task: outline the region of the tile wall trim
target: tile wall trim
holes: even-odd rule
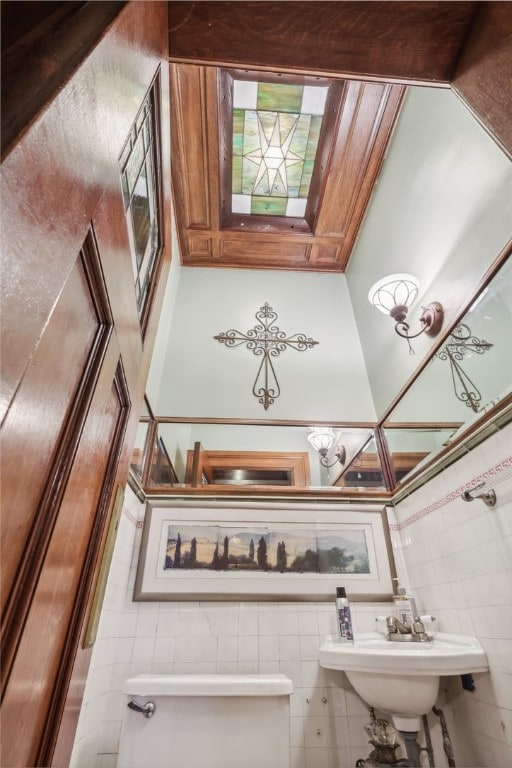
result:
[[[133,524],[135,528],[143,528],[143,521],[137,519],[135,515],[124,505],[122,509],[122,514]]]
[[[431,513],[460,497],[464,491],[482,482],[486,482],[490,480],[495,482],[503,480],[502,473],[507,469],[512,468],[512,456],[508,456],[484,472],[474,477],[462,485],[420,510],[414,513],[399,523],[390,524],[390,530],[400,531],[415,522],[427,516]]]

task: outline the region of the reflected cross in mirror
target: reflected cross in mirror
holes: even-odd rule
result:
[[[291,336],[286,336],[286,333],[273,324],[277,319],[278,315],[266,302],[255,315],[259,323],[253,328],[244,333],[237,330],[229,330],[213,337],[213,338],[231,348],[244,344],[256,355],[263,357],[255,379],[252,392],[266,410],[272,405],[280,394],[280,390],[272,360],[288,348],[292,348],[298,351],[304,351],[312,348],[319,343],[302,333],[297,333]]]
[[[460,323],[452,332],[446,344],[436,355],[441,360],[449,360],[451,368],[452,380],[455,393],[458,400],[464,403],[476,413],[479,412],[482,396],[475,384],[459,363],[467,353],[474,352],[481,355],[494,346],[490,343],[472,336],[470,328],[466,324]]]

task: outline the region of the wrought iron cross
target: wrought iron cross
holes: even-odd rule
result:
[[[481,355],[492,348],[493,344],[473,336],[469,327],[465,324],[461,324],[454,329],[445,345],[436,355],[440,360],[449,360],[451,370],[453,386],[457,399],[464,403],[475,412],[479,412],[482,395],[475,384],[461,366],[460,362],[468,352],[474,352]]]
[[[278,356],[288,348],[292,348],[298,351],[305,351],[320,343],[299,332],[287,338],[286,333],[273,324],[277,319],[278,315],[266,302],[254,316],[259,322],[256,326],[245,333],[235,330],[229,330],[213,337],[230,348],[246,344],[247,348],[262,358],[254,383],[252,391],[266,411],[273,402],[280,396],[280,389],[273,364],[271,359]]]

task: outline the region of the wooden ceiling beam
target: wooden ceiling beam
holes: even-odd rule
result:
[[[226,66],[240,66],[250,69],[271,70],[403,83],[450,86],[508,155],[512,156],[512,2],[497,0],[484,2],[375,2],[169,2],[169,35],[171,60]]]
[[[169,2],[169,36],[171,61],[176,61],[283,71],[341,75],[346,78],[449,84],[455,69],[461,48],[480,3],[472,2],[376,2]]]
[[[59,2],[12,2],[4,0],[1,4],[2,47],[1,56],[2,80],[1,106],[2,110],[1,151],[3,160],[44,107],[48,104],[85,59],[104,33],[126,4],[122,1],[86,2],[79,1]]]
[[[458,63],[452,85],[454,90],[507,154],[512,157],[512,2],[483,2]]]

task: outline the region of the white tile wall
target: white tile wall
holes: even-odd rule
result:
[[[395,512],[399,530],[393,532],[393,541],[402,548],[396,564],[407,569],[402,576],[416,597],[418,609],[422,612],[436,614],[442,631],[476,636],[486,649],[491,673],[474,675],[476,690],[472,692],[462,690],[459,678],[443,678],[441,702],[447,718],[457,766],[481,768],[510,768],[512,762],[512,424],[494,435],[396,507]],[[461,489],[472,486],[483,475],[490,488],[494,486],[498,501],[496,508],[489,508],[478,500],[468,503],[460,498]],[[429,716],[432,725],[436,717]]]
[[[116,545],[97,640],[94,650],[70,768],[110,768],[115,766],[124,700],[121,691],[125,678],[142,672],[181,673],[215,672],[222,673],[284,673],[292,679],[295,688],[291,700],[291,768],[347,768],[370,753],[363,725],[369,721],[368,712],[342,674],[321,669],[318,663],[318,647],[323,636],[336,632],[334,604],[326,603],[185,602],[181,603],[132,603],[132,597],[141,531],[123,514]],[[352,604],[354,631],[373,631],[376,617],[391,610],[390,604]],[[127,488],[125,506],[134,518],[144,512],[135,496]]]
[[[124,701],[120,692],[125,678],[143,672],[285,673],[293,680],[295,691],[291,698],[291,768],[350,768],[370,751],[364,726],[368,721],[368,711],[342,674],[320,669],[316,656],[321,637],[335,631],[334,606],[324,603],[135,603],[131,601],[141,531],[123,514],[71,763],[71,768],[111,768],[115,767]],[[512,764],[511,734],[512,730],[512,483],[497,485],[498,507],[491,511],[480,502],[465,503],[456,497],[400,529],[410,516],[434,504],[507,457],[512,435],[510,427],[486,442],[400,504],[391,516],[397,525],[392,534],[401,581],[415,593],[420,611],[437,615],[442,631],[475,634],[486,648],[491,666],[490,674],[475,676],[476,692],[462,691],[459,678],[444,678],[439,701],[447,719],[458,768],[509,768]],[[387,604],[352,604],[355,632],[370,631],[375,628],[375,616],[391,611]],[[439,726],[435,717],[429,715],[437,767],[446,767]],[[133,516],[142,516],[141,504],[127,488],[126,505]]]
[[[136,638],[138,611],[132,609],[127,599],[136,535],[136,526],[140,511],[140,504],[128,487],[121,517],[99,624],[96,643],[94,647],[70,765],[74,768],[113,768],[116,764],[118,744],[118,724],[122,715],[122,700],[119,693],[122,683],[131,666]],[[124,666],[124,675],[120,672]]]

